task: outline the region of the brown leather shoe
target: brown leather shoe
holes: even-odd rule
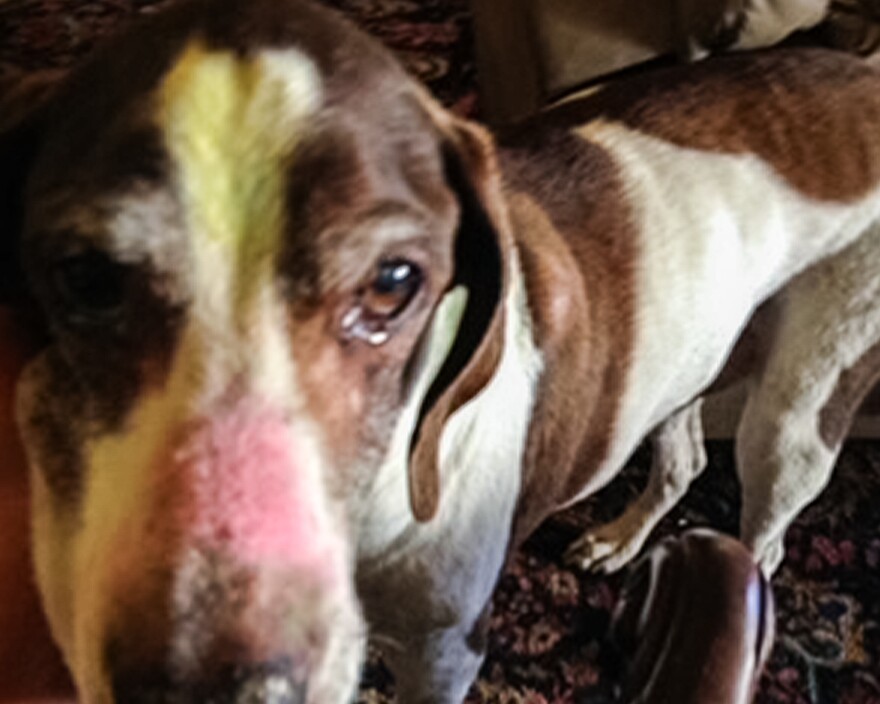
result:
[[[625,660],[625,676],[622,701],[628,704],[747,704],[752,700],[761,671],[771,649],[774,632],[774,615],[771,588],[746,548],[734,538],[701,528],[661,542],[636,564],[627,580],[612,623],[611,637]]]

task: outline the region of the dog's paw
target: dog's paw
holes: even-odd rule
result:
[[[623,536],[613,523],[586,532],[569,546],[565,554],[565,560],[567,564],[581,569],[599,573],[610,574],[616,572],[634,559],[643,546],[645,538],[639,531]]]

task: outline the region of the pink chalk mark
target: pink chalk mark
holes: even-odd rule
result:
[[[171,481],[181,485],[181,502],[175,517],[178,527],[200,543],[216,547],[234,558],[249,562],[276,562],[285,567],[316,569],[326,562],[331,539],[322,527],[317,507],[321,502],[321,486],[307,472],[302,459],[296,456],[296,445],[281,414],[263,404],[250,401],[220,415],[216,415],[188,430],[167,468],[174,476]]]

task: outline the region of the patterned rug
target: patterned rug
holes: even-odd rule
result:
[[[756,701],[760,704],[880,704],[880,449],[880,443],[861,441],[847,444],[832,482],[819,501],[805,512],[787,535],[787,560],[773,582],[779,613],[777,642]],[[604,704],[615,701],[618,665],[604,638],[622,577],[604,579],[572,572],[561,565],[565,546],[586,526],[614,516],[642,487],[649,459],[647,451],[638,452],[629,471],[600,496],[548,522],[525,547],[498,588],[487,662],[468,699],[471,704]],[[412,71],[426,81],[438,97],[462,115],[476,115],[477,79],[473,63],[470,18],[465,0],[327,0],[391,46]],[[137,14],[151,12],[168,0],[8,0],[0,3],[0,84],[8,84],[36,72],[70,67],[101,38]],[[708,525],[735,533],[739,506],[730,442],[714,442],[709,445],[710,467],[679,508],[663,522],[657,534],[666,534],[688,526]],[[394,689],[390,677],[374,654],[365,675],[361,701],[379,704],[389,700]]]

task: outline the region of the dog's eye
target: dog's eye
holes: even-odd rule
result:
[[[401,312],[413,298],[421,286],[423,276],[421,271],[415,264],[402,260],[391,260],[381,264],[376,277],[371,283],[363,297],[363,307],[369,314],[386,318],[393,318]]]
[[[127,267],[111,260],[107,255],[93,250],[88,251],[64,258],[57,263],[54,273],[54,284],[63,306],[68,321],[77,324],[111,322],[121,310],[125,298],[127,279]]]
[[[344,339],[359,338],[374,346],[384,344],[390,337],[389,323],[402,314],[416,296],[424,281],[424,274],[418,266],[406,260],[395,259],[384,261],[380,264],[373,280],[360,292],[357,302],[347,313],[342,321]]]

